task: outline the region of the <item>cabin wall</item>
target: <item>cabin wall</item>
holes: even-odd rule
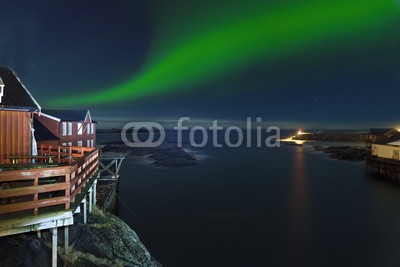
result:
[[[16,111],[12,111],[0,110],[0,164],[6,164],[10,163],[9,156],[20,155],[31,155],[31,139],[30,120],[31,112]]]
[[[381,158],[390,159],[400,160],[400,147],[394,146],[384,145],[372,144],[371,149],[371,154],[372,156],[376,156]]]
[[[94,128],[93,131],[93,135],[90,136],[91,139],[93,139],[93,146],[94,148],[97,144],[96,134],[97,128],[97,123],[92,123],[92,127]]]
[[[50,141],[37,141],[38,150],[39,150],[41,145],[51,145],[55,147],[57,147],[59,145],[59,141],[57,140],[52,140]]]
[[[59,136],[60,140],[60,145],[64,145],[64,144],[68,145],[69,143],[73,146],[79,146],[78,142],[82,140],[82,145],[83,147],[87,147],[88,145],[87,141],[93,140],[93,146],[97,145],[96,144],[96,126],[95,122],[90,124],[94,127],[93,131],[93,135],[91,130],[88,135],[87,130],[87,128],[90,123],[90,121],[87,117],[86,119],[82,124],[82,134],[80,135],[78,134],[79,130],[78,127],[79,123],[77,122],[71,122],[72,124],[72,135],[68,135],[68,125],[67,128],[67,135],[62,136],[62,131],[61,131]]]

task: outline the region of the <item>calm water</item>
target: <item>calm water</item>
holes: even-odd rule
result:
[[[329,159],[327,155],[316,152],[309,146],[298,147],[283,146],[279,148],[227,148],[219,149],[207,148],[194,151],[201,159],[198,167],[178,169],[158,169],[150,167],[142,158],[127,158],[122,167],[119,193],[122,199],[134,212],[137,216],[127,209],[124,203],[119,202],[119,216],[135,230],[151,253],[166,267],[217,266],[400,266],[400,188],[390,183],[365,176],[363,163],[341,162]]]

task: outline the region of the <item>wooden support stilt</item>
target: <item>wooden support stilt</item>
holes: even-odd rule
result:
[[[114,160],[109,163],[110,164],[105,165],[101,162],[99,162],[99,167],[101,168],[100,173],[100,174],[106,171],[111,175],[111,177],[115,178],[117,175],[116,173],[112,171],[110,167],[113,166],[116,161],[117,160]]]
[[[55,227],[51,229],[52,237],[52,267],[57,267],[57,241],[58,237],[57,232],[57,227]]]
[[[93,184],[93,204],[95,207],[97,200],[96,192],[97,188],[97,179],[96,179]]]
[[[86,198],[85,196],[82,200],[83,205],[83,209],[84,223],[85,225],[87,222],[87,203]]]
[[[102,153],[99,159],[99,177],[104,176],[105,172],[106,173],[110,174],[111,178],[118,179],[119,175],[119,173],[123,159],[125,159],[125,155],[112,153]]]
[[[92,212],[93,198],[92,192],[93,190],[91,186],[88,192],[89,198],[89,213],[90,213]]]
[[[41,230],[38,230],[37,232],[37,236],[40,240],[42,236],[41,235]]]
[[[69,251],[69,226],[67,225],[68,226],[64,226],[64,249],[65,255],[68,255]]]

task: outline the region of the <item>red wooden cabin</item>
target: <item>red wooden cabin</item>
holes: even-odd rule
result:
[[[41,108],[37,102],[21,82],[12,69],[8,68],[0,68],[0,164],[10,163],[10,157],[13,156],[32,155],[32,145],[33,135],[31,130],[32,124],[33,113],[39,112]]]
[[[95,147],[96,143],[96,126],[97,122],[93,121],[88,110],[42,110],[42,112],[35,115],[35,135],[39,144],[43,143],[64,146]]]

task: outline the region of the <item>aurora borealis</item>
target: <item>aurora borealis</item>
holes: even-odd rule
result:
[[[284,127],[349,127],[390,126],[398,122],[397,116],[400,81],[400,3],[396,0],[356,0],[348,1],[296,0],[242,1],[236,0],[139,1],[117,0],[112,3],[93,1],[62,1],[54,2],[43,0],[34,3],[21,0],[0,5],[0,22],[5,26],[0,37],[0,63],[14,69],[41,105],[48,108],[90,108],[96,119],[104,123],[99,127],[118,126],[134,118],[174,120],[183,116],[201,119],[243,120],[247,117],[261,117],[272,122],[281,122]],[[376,112],[369,112],[372,106]]]
[[[293,53],[297,53],[316,41],[324,41],[330,38],[336,38],[345,36],[361,30],[365,27],[378,31],[389,20],[398,15],[399,10],[396,2],[392,0],[342,1],[307,1],[300,3],[283,4],[273,8],[265,7],[261,4],[246,14],[233,20],[228,19],[222,23],[213,27],[196,33],[192,32],[190,37],[183,37],[178,45],[155,60],[127,81],[116,86],[91,93],[54,100],[57,105],[68,106],[87,104],[98,104],[131,100],[142,96],[156,94],[181,88],[188,84],[199,84],[218,77],[220,73],[232,71],[245,62],[250,62],[256,60],[275,60]]]

